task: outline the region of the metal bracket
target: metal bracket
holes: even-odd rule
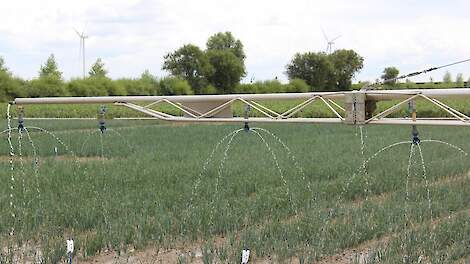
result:
[[[98,115],[99,128],[102,134],[103,133],[106,131],[105,120],[105,115],[107,111],[107,110],[105,106],[101,106]]]
[[[365,124],[366,118],[366,96],[364,92],[358,91],[353,91],[345,95],[345,104],[346,116],[345,120],[344,120],[346,124],[359,124],[357,125]]]

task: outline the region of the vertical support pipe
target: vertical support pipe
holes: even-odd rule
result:
[[[411,118],[413,122],[416,122],[417,118],[416,104],[414,100],[410,100],[412,101],[409,101],[409,111],[411,114]],[[418,145],[420,142],[419,133],[416,125],[412,125],[412,143],[416,145]]]
[[[17,107],[18,113],[18,130],[19,132],[23,132],[24,130],[24,110],[23,106],[19,106]]]
[[[245,104],[244,113],[244,120],[245,118],[244,126],[244,130],[245,132],[249,132],[250,131],[249,122],[248,124],[249,113],[251,110],[251,106],[247,104]]]

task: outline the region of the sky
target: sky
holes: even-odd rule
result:
[[[464,0],[439,1],[435,0],[420,1],[410,0],[331,0],[327,1],[305,0],[278,1],[274,0],[165,0],[40,0],[3,0],[0,9],[0,55],[14,74],[29,79],[37,77],[40,65],[53,53],[66,79],[82,76],[81,63],[79,56],[79,39],[74,30],[84,31],[89,37],[86,41],[86,69],[98,58],[102,58],[111,78],[138,77],[146,69],[160,78],[169,74],[161,69],[164,55],[175,50],[185,44],[192,43],[204,48],[208,37],[218,32],[229,31],[245,45],[247,75],[243,81],[272,79],[278,77],[281,81],[286,82],[285,66],[297,52],[325,51],[327,45],[322,30],[331,38],[341,35],[335,42],[334,49],[353,49],[364,58],[364,67],[354,81],[376,80],[386,66],[396,66],[403,74],[470,58],[470,1]],[[463,73],[465,79],[470,78],[470,62],[447,69],[454,74]],[[441,80],[446,70],[413,78],[414,81]]]

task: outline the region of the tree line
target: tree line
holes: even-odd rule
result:
[[[113,80],[107,76],[108,72],[103,61],[99,58],[91,67],[86,78],[75,78],[65,81],[53,54],[40,67],[38,77],[31,80],[25,80],[13,75],[6,66],[4,60],[0,56],[0,101],[6,101],[18,97],[77,96],[136,95],[169,95],[202,94],[253,93],[297,92],[350,90],[352,86],[352,80],[363,67],[364,59],[353,50],[340,49],[328,54],[324,52],[314,52],[296,53],[291,60],[285,67],[289,82],[285,84],[280,83],[277,79],[244,83],[239,83],[246,75],[245,61],[246,57],[242,42],[234,37],[231,32],[220,32],[209,37],[203,49],[193,44],[187,44],[165,55],[162,68],[169,73],[169,77],[159,78],[151,74],[148,70],[144,71],[139,78],[122,78]],[[386,85],[392,86],[398,84],[392,79],[399,75],[399,70],[394,67],[386,67],[383,72],[382,79],[386,81]],[[444,82],[452,82],[452,77],[449,72],[444,77]],[[463,77],[461,73],[456,77],[457,82],[463,81]]]

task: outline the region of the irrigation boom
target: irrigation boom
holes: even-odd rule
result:
[[[168,96],[114,96],[92,97],[58,97],[36,98],[18,98],[10,103],[18,105],[41,104],[116,104],[145,114],[154,119],[173,122],[245,122],[306,123],[336,123],[364,125],[369,124],[414,125],[437,125],[466,126],[470,125],[470,120],[468,116],[443,102],[442,99],[470,99],[470,88],[454,88],[452,89],[424,89],[402,90],[369,90],[330,92],[291,93],[259,94],[200,95]],[[442,111],[442,117],[434,118],[419,118],[416,113],[419,109],[413,111],[409,117],[399,118],[388,118],[391,114],[408,105],[414,104],[418,100],[424,100]],[[325,105],[333,117],[326,118],[319,115],[306,118],[297,117],[297,113],[316,102]],[[283,112],[276,111],[262,104],[262,102],[278,102],[281,101],[295,101],[295,106]],[[246,114],[242,117],[233,116],[232,107],[236,103],[244,104],[258,113],[256,117]],[[174,115],[154,109],[161,104],[167,104],[179,110],[182,115]],[[393,101],[391,105],[382,111],[376,112],[376,104],[383,101]]]

